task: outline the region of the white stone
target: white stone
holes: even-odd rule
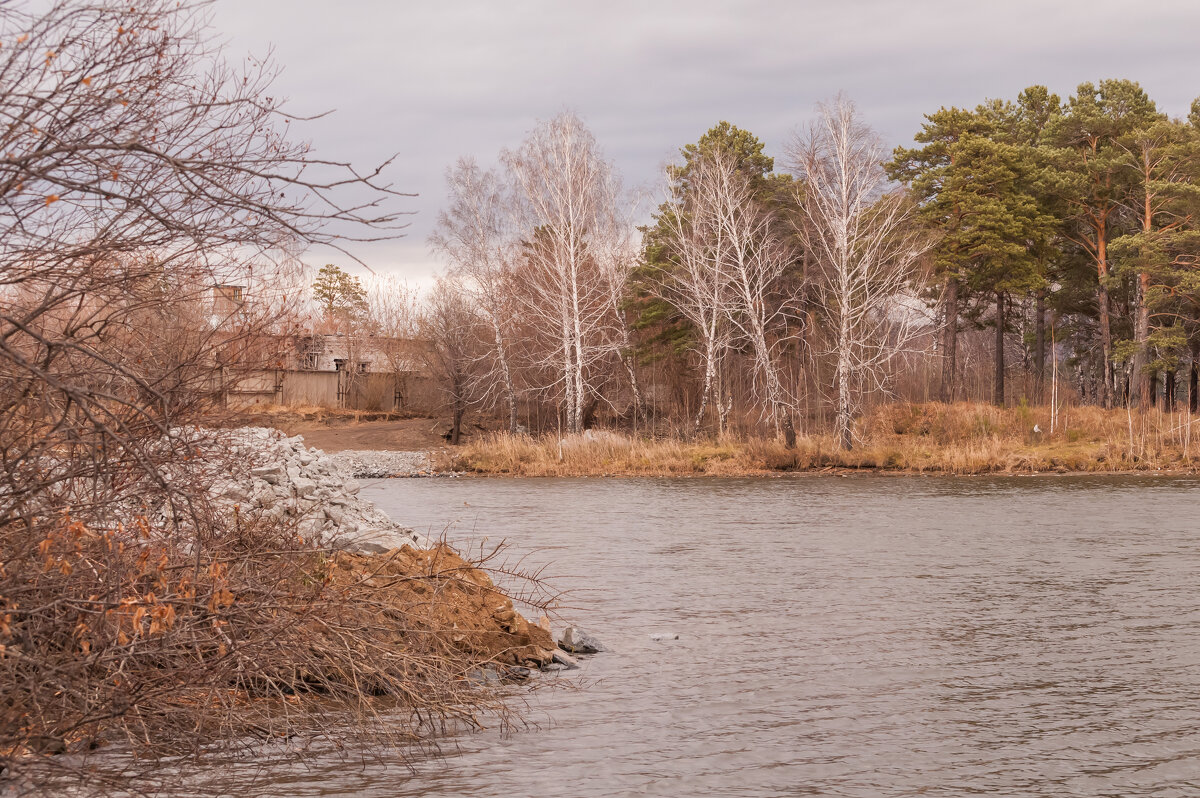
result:
[[[268,429],[246,428],[224,431],[178,428],[162,444],[164,450],[204,456],[206,450],[214,453],[215,462],[224,462],[232,454],[231,471],[214,480],[209,491],[214,505],[227,508],[231,518],[235,504],[241,517],[261,519],[269,523],[292,523],[299,534],[318,543],[365,551],[385,550],[401,545],[428,547],[430,541],[391,520],[371,503],[357,496],[360,487],[352,475],[352,465],[305,446],[302,439]],[[142,510],[166,521],[176,512],[168,503],[160,507],[147,507]],[[179,513],[178,523],[182,529],[189,523],[187,513]]]

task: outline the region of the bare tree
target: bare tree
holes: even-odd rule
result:
[[[670,266],[657,272],[648,283],[649,290],[676,309],[693,325],[698,337],[698,348],[704,366],[699,408],[692,424],[694,431],[699,431],[709,404],[717,374],[718,359],[728,345],[728,327],[726,323],[728,292],[711,245],[711,238],[704,226],[703,208],[678,169],[668,168],[664,219],[668,232],[666,246],[669,250]],[[718,426],[718,434],[725,430]]]
[[[554,352],[545,355],[558,361],[559,382],[563,387],[567,431],[580,432],[584,426],[586,405],[593,392],[588,375],[594,366],[611,351],[606,328],[612,324],[611,306],[598,270],[602,258],[597,243],[616,221],[615,204],[617,189],[611,165],[602,158],[593,136],[575,115],[563,114],[538,126],[519,149],[501,154],[515,188],[514,208],[519,214],[528,275],[522,286],[523,310],[533,327],[547,333],[553,329],[557,344]]]
[[[731,292],[721,267],[719,253],[719,229],[715,224],[701,181],[685,181],[681,169],[668,168],[664,219],[668,234],[665,244],[669,251],[670,266],[657,272],[648,283],[649,290],[680,312],[692,325],[697,335],[697,347],[703,363],[703,377],[699,407],[692,424],[693,430],[698,432],[704,420],[716,383],[720,359],[727,350],[730,340],[729,318],[732,301]],[[718,413],[718,434],[724,434],[723,413]]]
[[[711,224],[717,236],[716,251],[718,266],[729,288],[729,318],[739,337],[749,344],[753,357],[756,390],[765,416],[769,419],[776,437],[792,445],[796,440],[791,414],[794,401],[781,379],[779,365],[780,353],[788,340],[788,314],[791,303],[784,291],[781,279],[795,256],[776,216],[756,200],[749,179],[737,166],[731,154],[718,150],[701,160],[692,177],[712,214]]]
[[[375,275],[367,280],[368,310],[369,328],[372,334],[372,352],[378,359],[375,365],[376,371],[387,371],[391,374],[395,409],[401,410],[406,400],[409,377],[416,371],[419,358],[418,323],[420,315],[420,299],[418,291],[403,280],[392,276]]]
[[[445,174],[449,191],[449,206],[439,214],[437,225],[430,239],[431,244],[449,257],[451,270],[461,288],[471,293],[476,307],[487,322],[491,332],[490,365],[483,382],[499,385],[508,408],[509,430],[515,434],[519,428],[517,391],[509,342],[514,311],[513,298],[509,290],[512,267],[516,255],[511,226],[512,219],[505,206],[505,187],[495,171],[480,169],[473,159],[462,158]]]
[[[631,276],[638,263],[638,242],[635,236],[636,227],[627,215],[619,213],[618,202],[614,196],[613,201],[614,214],[609,224],[597,228],[593,243],[601,284],[611,320],[612,349],[624,370],[632,396],[634,419],[649,422],[637,372],[634,341],[627,309]]]
[[[476,330],[480,321],[467,292],[450,275],[438,278],[432,291],[423,305],[418,324],[423,356],[432,374],[439,382],[451,415],[450,443],[455,446],[460,442],[463,417],[473,401],[471,365],[476,361]]]
[[[0,462],[0,769],[69,767],[67,760],[32,755],[106,737],[127,742],[136,751],[200,752],[205,744],[293,734],[330,706],[365,720],[374,693],[387,693],[413,709],[413,726],[463,711],[462,676],[448,661],[396,654],[408,645],[382,646],[376,637],[386,615],[371,611],[357,576],[343,591],[329,588],[326,554],[287,526],[220,510],[208,498],[214,480],[245,473],[247,460],[222,447],[221,433],[197,427],[210,420],[224,374],[258,366],[290,324],[296,298],[297,250],[395,235],[402,226],[397,216],[377,206],[395,193],[370,172],[318,158],[286,132],[294,121],[271,96],[272,67],[256,62],[232,67],[209,42],[204,5],[161,0],[101,2],[44,5],[36,15],[10,3],[0,7]]]
[[[796,440],[791,414],[794,403],[780,376],[781,352],[791,339],[789,309],[791,299],[782,278],[795,256],[778,218],[759,201],[746,174],[738,166],[732,154],[717,148],[696,158],[687,176],[677,168],[667,169],[667,199],[661,221],[666,231],[665,245],[670,263],[649,280],[649,289],[674,307],[694,326],[704,369],[700,406],[691,426],[700,429],[720,372],[720,363],[732,344],[739,341],[750,348],[757,400],[777,437],[791,444]],[[725,407],[718,414],[718,432],[724,433]]]
[[[919,317],[904,301],[921,290],[921,259],[932,243],[913,221],[913,204],[901,193],[884,194],[887,180],[881,165],[888,155],[877,136],[858,117],[853,103],[842,97],[819,107],[819,119],[793,140],[790,149],[795,168],[804,183],[802,234],[808,251],[819,271],[818,286],[833,329],[835,433],[844,450],[853,446],[853,419],[865,387],[883,389],[887,365],[911,340]]]
[[[369,278],[366,283],[368,309],[367,314],[369,326],[377,335],[400,342],[413,339],[417,333],[416,324],[420,300],[419,291],[402,279],[391,275],[376,275]],[[405,349],[401,349],[394,360],[389,359],[399,370],[412,354]]]

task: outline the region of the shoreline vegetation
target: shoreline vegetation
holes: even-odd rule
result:
[[[483,476],[762,476],[785,473],[852,470],[894,473],[962,475],[997,474],[1148,472],[1153,471],[1196,472],[1200,459],[1189,414],[1156,411],[1108,410],[1090,406],[1061,408],[1052,434],[1049,407],[1000,407],[971,403],[941,404],[890,404],[870,409],[857,423],[858,439],[852,449],[845,451],[831,434],[798,434],[794,448],[769,439],[697,439],[633,437],[619,432],[596,430],[568,437],[515,435],[501,432],[488,433],[438,457],[438,468]]]
[[[158,473],[177,491],[158,496],[126,466],[107,462],[105,471],[131,483],[108,504],[118,522],[72,514],[48,521],[42,537],[22,539],[0,528],[0,675],[9,687],[0,703],[0,784],[55,792],[83,780],[98,792],[120,792],[129,781],[169,791],[169,776],[154,772],[160,757],[252,752],[272,741],[327,738],[405,757],[420,749],[436,749],[446,729],[519,724],[523,716],[505,694],[507,687],[562,659],[545,614],[534,624],[520,612],[551,613],[557,598],[545,582],[499,547],[462,552],[401,527],[355,496],[359,488],[332,459],[274,431],[250,428],[221,430],[176,429],[162,443]],[[192,513],[172,509],[181,494],[197,505]],[[96,761],[91,752],[115,754]]]

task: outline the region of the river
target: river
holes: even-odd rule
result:
[[[568,676],[583,689],[540,691],[530,701],[532,728],[509,735],[489,731],[460,737],[458,754],[417,763],[415,774],[394,765],[317,763],[276,783],[278,794],[325,796],[959,796],[1190,796],[1200,794],[1200,481],[1169,477],[1037,477],[963,478],[801,476],[775,479],[409,479],[369,483],[363,493],[400,521],[453,541],[509,538],[511,551],[570,589],[567,614],[611,648]],[[654,642],[651,633],[678,632],[679,640]]]

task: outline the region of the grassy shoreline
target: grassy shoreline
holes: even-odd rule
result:
[[[1152,410],[1146,413],[1076,406],[1060,412],[1055,432],[1050,434],[1050,408],[1005,408],[967,403],[949,404],[893,404],[873,409],[859,420],[857,446],[843,452],[831,436],[817,433],[799,436],[795,448],[765,439],[650,439],[597,430],[581,436],[535,438],[496,432],[444,455],[439,467],[482,476],[768,476],[786,473],[997,474],[1166,472],[1184,474],[1200,472],[1200,441],[1192,441],[1193,429],[1200,436],[1200,416]]]

